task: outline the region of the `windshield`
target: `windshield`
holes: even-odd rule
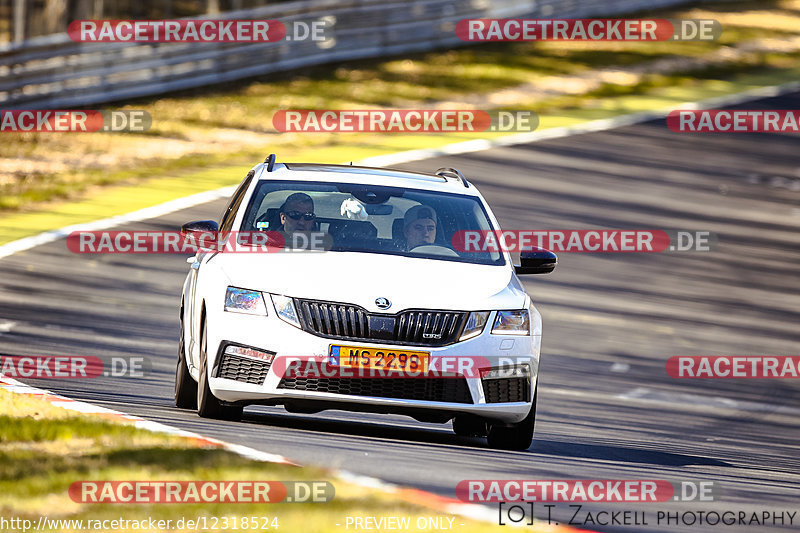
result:
[[[322,231],[332,237],[332,251],[375,253],[493,265],[505,265],[503,254],[496,251],[478,252],[455,251],[451,241],[455,232],[462,230],[494,230],[480,199],[471,196],[393,187],[345,183],[323,183],[299,181],[270,181],[260,181],[250,200],[240,229],[244,232],[259,231]]]

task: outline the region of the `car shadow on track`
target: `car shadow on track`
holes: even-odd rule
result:
[[[482,438],[463,437],[450,433],[450,426],[441,426],[443,430],[425,427],[386,425],[377,422],[350,420],[334,420],[306,415],[253,412],[246,412],[241,423],[332,434],[336,434],[346,438],[365,437],[390,441],[423,442],[427,445],[455,446],[482,449],[481,454],[485,451],[493,451]],[[531,447],[527,451],[517,452],[497,450],[497,453],[507,454],[514,453],[612,461],[624,463],[649,464],[664,466],[683,466],[696,465],[730,467],[731,463],[711,458],[677,453],[646,450],[623,446],[577,443],[536,437]]]
[[[629,447],[600,444],[591,444],[567,442],[558,440],[535,439],[532,451],[537,454],[542,455],[600,460],[610,460],[629,463],[646,464],[665,466],[692,466],[699,465],[710,466],[731,467],[735,465],[717,459],[676,453],[650,450],[643,450]]]
[[[422,442],[438,444],[477,446],[486,446],[484,439],[460,437],[452,433],[449,425],[440,425],[441,429],[426,427],[415,427],[412,419],[408,419],[409,426],[386,425],[378,422],[367,421],[332,419],[310,415],[255,412],[246,411],[241,422],[275,427],[341,435],[347,437],[367,437],[416,442]]]

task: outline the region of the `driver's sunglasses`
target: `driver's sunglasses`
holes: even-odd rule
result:
[[[300,220],[301,218],[306,221],[310,221],[315,220],[316,216],[314,213],[304,213],[297,211],[289,211],[284,214],[292,220]]]

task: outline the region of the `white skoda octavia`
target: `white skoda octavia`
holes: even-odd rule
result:
[[[482,194],[455,169],[440,169],[431,175],[383,168],[306,164],[277,164],[273,155],[252,169],[234,193],[219,223],[204,220],[182,226],[186,237],[248,235],[232,254],[218,245],[200,247],[184,284],[180,311],[181,327],[174,398],[177,407],[195,409],[203,417],[239,419],[246,404],[282,405],[290,412],[312,413],[328,409],[403,414],[425,422],[452,422],[456,435],[486,436],[491,447],[525,450],[530,446],[534,433],[542,319],[516,275],[551,272],[557,257],[547,250],[522,251],[517,267],[506,250],[473,251],[461,244],[465,230],[484,235],[500,229]],[[282,235],[282,245],[265,248],[255,241],[259,235]],[[296,243],[323,242],[322,247],[300,246]]]

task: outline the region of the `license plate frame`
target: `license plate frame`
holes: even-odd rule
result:
[[[391,348],[379,348],[359,346],[330,344],[328,352],[330,366],[340,368],[394,372],[428,373],[430,364],[430,352]],[[400,355],[405,356],[401,365]],[[412,365],[412,361],[416,361],[416,365]]]

